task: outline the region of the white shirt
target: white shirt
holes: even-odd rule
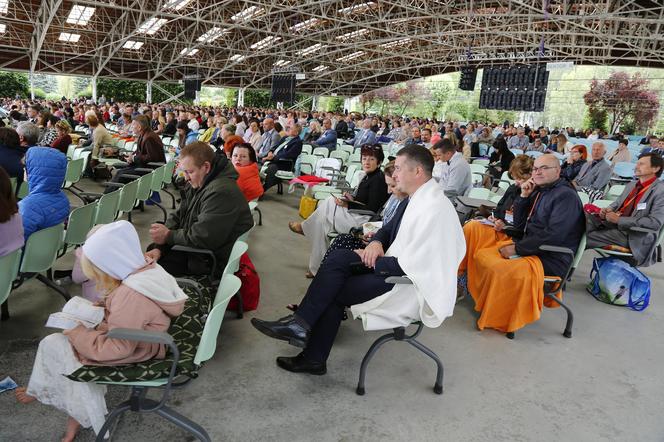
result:
[[[191,130],[196,132],[199,130],[200,126],[197,120],[194,118],[195,119],[191,119],[188,123],[188,126]]]

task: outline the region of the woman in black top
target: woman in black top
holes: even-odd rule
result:
[[[494,151],[490,157],[490,164],[487,171],[493,179],[500,179],[502,173],[509,170],[511,162],[514,160],[515,156],[508,148],[504,138],[498,138],[493,144]],[[491,188],[493,183],[489,181],[488,175],[485,180],[485,187]]]
[[[360,226],[369,220],[371,216],[351,213],[352,209],[368,210],[377,214],[388,198],[387,184],[380,166],[384,158],[384,154],[380,145],[363,145],[361,149],[362,171],[366,174],[353,193],[345,193],[341,196],[331,196],[320,202],[316,210],[303,222],[289,222],[289,228],[294,232],[306,236],[312,242],[312,249],[309,261],[309,270],[305,276],[312,278],[318,270],[327,249],[327,242],[329,233],[347,233],[351,228]]]

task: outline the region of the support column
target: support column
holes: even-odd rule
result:
[[[318,100],[319,96],[315,95],[313,95],[312,98],[312,102],[311,111],[315,111],[317,110]]]
[[[244,107],[245,99],[245,94],[246,88],[240,88],[238,91],[237,107]]]
[[[196,91],[195,95],[194,104],[199,105],[200,103],[200,91]]]
[[[152,89],[153,83],[151,80],[146,83],[146,103],[148,104],[152,104]]]
[[[97,103],[98,98],[97,89],[97,77],[95,76],[93,77],[92,78],[91,83],[92,99],[94,103]]]
[[[29,83],[31,99],[33,100],[35,99],[34,86],[34,72],[31,70],[29,73]]]

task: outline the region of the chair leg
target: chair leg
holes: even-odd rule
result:
[[[131,214],[132,212],[131,210],[127,212],[127,219],[131,224],[132,222],[132,218]]]
[[[181,428],[194,435],[199,441],[206,442],[211,442],[209,435],[203,427],[184,416],[166,406],[156,409],[156,413]]]
[[[280,180],[277,184],[277,191],[278,195],[283,195],[283,185],[281,181]]]
[[[36,278],[44,284],[49,287],[56,291],[63,296],[63,298],[67,301],[71,299],[71,297],[67,291],[53,282],[53,281],[44,276],[40,274],[36,274]]]
[[[238,291],[235,295],[235,296],[237,300],[237,310],[236,308],[237,315],[237,319],[242,319],[243,317],[243,299],[240,291]]]
[[[361,363],[359,378],[358,383],[356,390],[356,394],[361,395],[365,395],[365,381],[366,371],[369,363],[372,358],[379,348],[385,343],[389,341],[395,340],[395,333],[390,333],[382,336],[377,339],[371,346],[368,351],[365,355]]]
[[[156,206],[162,211],[163,215],[163,222],[165,223],[167,219],[167,212],[165,208],[159,203],[156,202],[151,199],[149,201],[154,205]]]
[[[565,328],[563,335],[567,338],[572,338],[573,314],[570,308],[566,305],[559,299],[550,293],[546,293],[545,296],[553,300],[557,303],[564,308],[567,314],[567,320]]]
[[[256,206],[255,211],[258,213],[259,217],[258,225],[261,226],[262,226],[262,214],[261,210],[257,207]]]
[[[10,317],[8,306],[8,300],[6,300],[3,304],[2,302],[0,318],[1,321],[5,321],[9,319]]]
[[[407,342],[428,356],[433,359],[437,366],[436,381],[433,390],[436,394],[443,394],[443,384],[444,368],[442,362],[436,353],[418,341],[414,339],[405,341]]]
[[[175,194],[173,194],[164,188],[162,190],[170,196],[172,200],[172,209],[175,209],[176,207],[176,199],[174,195]]]
[[[129,401],[125,401],[119,405],[113,410],[109,414],[106,419],[102,427],[96,437],[95,442],[104,442],[105,440],[104,436],[109,430],[114,420],[124,413],[129,410],[131,406]]]

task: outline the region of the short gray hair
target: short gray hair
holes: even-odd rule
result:
[[[38,126],[31,122],[24,121],[19,123],[16,128],[16,131],[24,140],[29,146],[33,146],[37,144],[40,136],[40,131]]]

